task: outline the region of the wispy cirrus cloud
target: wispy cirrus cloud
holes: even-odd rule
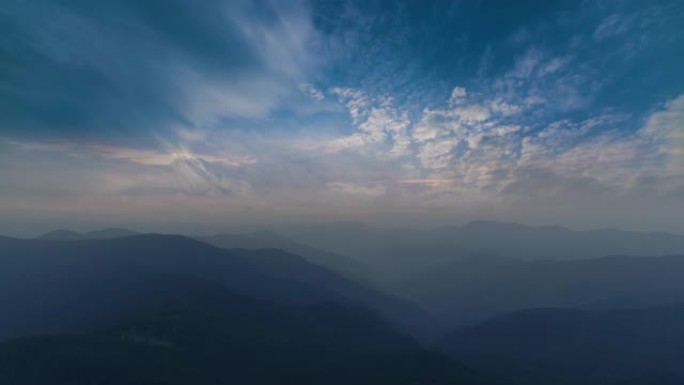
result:
[[[204,162],[221,164],[230,167],[239,167],[253,164],[258,161],[249,155],[237,156],[210,154],[198,154],[183,148],[170,149],[166,151],[146,148],[135,148],[104,144],[93,143],[89,144],[64,142],[30,142],[11,140],[7,144],[28,151],[55,152],[78,158],[99,158],[118,161],[123,161],[146,166],[169,166],[178,161],[196,159]]]
[[[0,49],[12,58],[3,77],[2,98],[14,102],[3,107],[0,125],[17,136],[29,131],[52,137],[128,138],[153,139],[155,135],[173,136],[176,126],[209,129],[222,119],[234,117],[265,118],[280,101],[298,93],[297,87],[313,64],[307,45],[314,32],[307,8],[302,4],[271,3],[258,7],[251,2],[210,1],[200,7],[186,0],[172,0],[165,3],[163,12],[159,12],[157,3],[146,1],[105,1],[96,7],[86,2],[24,2],[11,0],[2,12],[11,23],[4,23]]]

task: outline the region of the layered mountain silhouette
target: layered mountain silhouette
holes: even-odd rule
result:
[[[577,231],[557,226],[527,226],[518,224],[487,221],[475,221],[462,226],[447,226],[430,229],[397,229],[391,230],[376,228],[352,222],[322,224],[302,226],[292,226],[278,231],[296,240],[315,247],[355,257],[374,269],[384,272],[386,280],[405,279],[414,274],[443,263],[482,254],[498,255],[502,257],[526,260],[565,260],[588,259],[614,255],[662,256],[684,253],[684,236],[664,233],[631,232],[611,229],[584,231]]]
[[[524,261],[485,255],[481,255],[458,261],[443,264],[397,285],[395,290],[423,307],[438,318],[451,325],[462,325],[480,321],[512,311],[542,307],[573,307],[593,309],[603,309],[619,307],[651,306],[684,302],[684,255],[656,257],[640,257],[618,256],[572,261]]]
[[[484,384],[479,375],[440,354],[427,352],[412,338],[402,335],[386,318],[376,313],[404,312],[414,316],[412,307],[278,249],[224,250],[182,236],[142,235],[121,238],[59,241],[0,238],[0,302],[7,311],[0,319],[0,323],[0,384],[106,384],[267,383],[359,383],[374,384],[453,383]]]
[[[269,248],[282,250],[299,256],[312,263],[317,264],[347,276],[364,280],[370,279],[373,275],[369,268],[356,259],[339,254],[319,249],[300,243],[269,230],[261,230],[243,233],[225,233],[208,236],[196,236],[191,238],[225,249],[242,249],[255,250]],[[121,228],[106,228],[106,229],[91,231],[83,233],[64,229],[56,230],[40,235],[36,239],[44,240],[67,241],[93,239],[111,239],[137,235],[141,233]]]
[[[137,233],[119,228],[80,233],[60,229],[31,240],[0,237],[0,306],[8,310],[0,319],[0,384],[125,384],[243,383],[484,384],[495,378],[502,384],[566,384],[637,385],[681,383],[684,373],[679,364],[684,361],[684,304],[684,244],[681,236],[657,233],[633,233],[614,230],[574,231],[558,227],[536,227],[477,221],[464,226],[424,230],[381,230],[348,222],[289,231],[285,236],[269,231],[196,237]]]
[[[372,277],[372,272],[361,262],[355,259],[339,254],[315,248],[292,240],[271,231],[262,230],[258,231],[240,234],[220,234],[204,237],[195,237],[197,239],[215,246],[228,249],[237,248],[249,249],[252,250],[266,248],[271,248],[280,249],[299,256],[311,262],[341,273],[347,276],[364,280]]]
[[[220,285],[184,275],[140,272],[126,275],[126,289],[133,297],[135,312],[129,305],[126,312],[115,314],[120,320],[113,325],[77,335],[39,336],[16,339],[0,344],[0,382],[10,384],[134,384],[160,383],[167,384],[207,383],[272,383],[290,380],[300,383],[413,383],[417,380],[439,383],[481,383],[475,373],[440,355],[424,351],[416,342],[397,333],[382,319],[366,309],[329,302],[306,306],[285,306],[234,294]]]
[[[107,239],[125,237],[139,234],[137,232],[125,229],[117,228],[108,228],[106,229],[98,230],[81,233],[64,229],[56,230],[43,234],[36,238],[42,240],[66,241],[92,239]]]
[[[76,328],[92,317],[108,314],[113,307],[128,304],[128,298],[136,293],[128,293],[125,282],[129,275],[147,271],[174,274],[187,274],[220,284],[231,290],[258,298],[293,304],[312,304],[329,300],[367,306],[379,312],[404,330],[419,333],[429,323],[416,307],[293,255],[277,249],[250,250],[238,249],[225,250],[182,236],[148,234],[121,238],[74,241],[23,240],[8,238],[0,238],[0,296],[6,305],[13,307],[15,316],[0,320],[0,338],[8,336],[60,331],[59,325],[66,327],[72,322]]]
[[[684,323],[684,304],[664,307],[594,311],[571,309],[532,309],[508,314],[475,326],[459,329],[447,336],[442,343],[443,348],[455,357],[475,367],[482,368],[505,377],[515,384],[647,384],[673,384],[684,379]]]

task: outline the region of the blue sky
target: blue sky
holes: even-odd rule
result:
[[[483,218],[581,227],[617,227],[684,232],[684,4],[679,1],[202,1],[174,0],[164,1],[8,0],[0,9],[0,209],[0,228],[15,229],[18,223],[60,223],[147,224],[176,221],[216,225],[258,225],[280,221],[322,221],[353,220],[396,225],[437,225]]]

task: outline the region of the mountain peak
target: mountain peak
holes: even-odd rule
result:
[[[490,220],[475,220],[469,222],[462,227],[465,229],[478,229],[495,228],[506,229],[517,228],[515,229],[530,227],[528,226],[511,222],[502,222]]]
[[[37,237],[36,239],[47,240],[63,241],[72,240],[83,239],[83,234],[71,230],[61,229],[48,232]]]
[[[90,239],[116,238],[130,236],[139,234],[139,233],[127,229],[119,228],[106,228],[106,229],[91,231],[86,233],[85,236]]]
[[[80,233],[75,231],[64,229],[60,229],[48,232],[37,237],[36,239],[59,241],[68,241],[90,239],[105,239],[125,237],[139,234],[139,233],[129,230],[121,228],[106,228],[104,229],[91,231],[84,233]]]

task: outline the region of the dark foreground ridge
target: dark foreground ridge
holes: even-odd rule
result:
[[[0,298],[10,312],[0,320],[0,334],[5,341],[0,346],[0,384],[178,384],[279,383],[283,382],[340,384],[347,383],[378,384],[448,383],[485,384],[481,376],[442,354],[427,351],[412,338],[400,333],[371,306],[384,306],[385,297],[317,266],[310,266],[301,258],[276,250],[222,250],[182,236],[141,235],[116,239],[65,241],[0,239]]]
[[[0,344],[0,383],[7,384],[226,384],[238,382],[256,384],[282,383],[286,382],[340,384],[351,383],[374,384],[450,383],[485,384],[474,372],[438,354],[425,351],[414,341],[393,331],[385,322],[368,310],[330,303],[298,307],[279,305],[233,294],[220,286],[180,275],[139,275],[137,282],[128,281],[137,296],[145,296],[147,304],[137,312],[115,325],[85,334],[44,336],[19,338]]]
[[[684,382],[684,304],[663,307],[598,311],[589,311],[574,309],[531,309],[505,315],[476,326],[460,329],[447,336],[441,346],[454,357],[478,368],[484,368],[519,384],[579,383],[598,384],[671,384]]]

